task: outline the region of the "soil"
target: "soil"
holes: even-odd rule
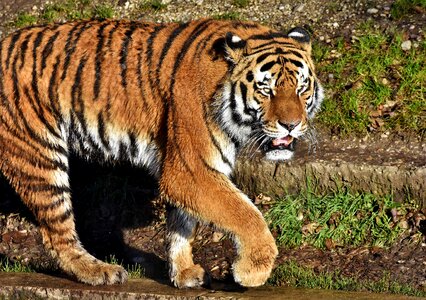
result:
[[[146,277],[167,277],[164,246],[166,205],[158,199],[154,181],[140,170],[135,170],[127,166],[104,167],[76,160],[71,164],[72,172],[71,176],[76,217],[77,229],[86,248],[100,258],[112,255],[129,263],[140,263],[145,269]],[[140,12],[136,17],[158,21],[181,20],[223,13],[232,9],[238,11],[242,17],[266,23],[279,29],[304,24],[314,32],[314,38],[333,45],[339,36],[351,41],[360,31],[358,24],[369,19],[375,26],[384,30],[394,27],[404,28],[407,38],[415,43],[423,39],[426,20],[426,12],[418,7],[400,20],[392,19],[390,12],[393,1],[374,1],[369,0],[355,1],[284,1],[262,0],[250,1],[250,6],[236,9],[232,1],[199,0],[195,1],[171,1],[163,11]],[[277,263],[287,260],[294,260],[303,266],[312,267],[316,272],[340,270],[344,275],[370,280],[378,280],[386,272],[395,280],[426,290],[426,225],[424,219],[426,213],[424,209],[407,216],[408,228],[403,238],[388,249],[374,247],[329,249],[321,250],[306,246],[296,249],[281,249]],[[0,255],[26,263],[46,272],[57,269],[55,261],[51,260],[41,245],[41,238],[31,214],[3,179],[0,183]],[[199,228],[194,245],[194,259],[205,267],[216,280],[232,281],[229,270],[236,253],[230,240],[220,232],[215,232],[210,225],[204,225]],[[402,135],[394,137],[378,136],[374,138],[377,149],[381,149],[375,157],[378,164],[387,163],[384,159],[386,150],[383,141],[392,146],[392,157],[411,166],[424,166],[426,162],[424,158],[425,142]],[[21,0],[17,1],[0,0],[0,34],[5,34],[13,30],[8,24],[19,11],[39,10],[46,1]],[[328,144],[326,153],[342,153],[360,159],[359,150],[351,151],[351,145],[358,144],[359,140],[337,140]],[[365,155],[372,153],[370,148],[366,148]],[[327,80],[327,74],[320,74],[323,80]],[[323,135],[324,139],[329,139],[329,135]],[[108,186],[105,182],[114,182]],[[126,1],[119,2],[126,6]],[[132,1],[127,6],[131,7]]]

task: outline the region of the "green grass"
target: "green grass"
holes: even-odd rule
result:
[[[20,28],[33,25],[36,24],[38,19],[37,16],[33,15],[29,13],[22,13],[18,14],[15,20],[14,25],[19,28]]]
[[[318,72],[325,78],[332,74],[333,80],[325,80],[325,87],[328,93],[319,116],[319,121],[334,132],[341,135],[358,134],[365,134],[372,131],[379,132],[391,130],[397,132],[403,131],[410,132],[423,136],[426,134],[426,62],[423,55],[426,50],[426,41],[419,42],[417,48],[413,47],[410,51],[403,51],[400,45],[403,41],[402,32],[394,31],[386,34],[372,30],[370,24],[363,24],[361,30],[365,33],[352,44],[339,39],[333,47],[322,44],[314,44],[313,55],[318,64]]]
[[[377,281],[368,281],[342,275],[341,272],[316,272],[309,268],[300,266],[295,261],[289,261],[280,265],[274,270],[271,277],[268,281],[269,284],[276,286],[287,286],[316,289],[328,289],[350,291],[363,291],[387,293],[401,294],[405,295],[422,297],[426,297],[426,292],[414,288],[406,284],[402,284],[395,281],[391,280],[388,273],[384,273],[381,279]]]
[[[157,11],[165,9],[167,6],[167,4],[163,4],[160,0],[150,0],[146,1],[142,1],[139,5],[139,9],[144,10],[152,10]]]
[[[32,268],[20,262],[16,261],[12,261],[6,258],[0,258],[0,272],[19,273],[23,272],[26,273],[30,273],[35,272]]]
[[[124,266],[123,263],[118,260],[114,255],[111,255],[105,259],[106,262],[111,264],[120,265],[124,267],[127,271],[128,273],[129,279],[137,279],[144,278],[145,276],[145,271],[143,267],[139,264],[135,263],[136,264],[128,265]]]
[[[14,22],[10,25],[20,28],[36,24],[59,22],[74,20],[94,18],[102,19],[113,18],[117,12],[117,6],[114,0],[105,0],[93,2],[86,0],[66,0],[64,1],[57,1],[51,2],[44,7],[42,11],[38,14],[23,13],[18,15]]]
[[[250,0],[233,0],[233,4],[238,7],[243,8],[245,8],[249,6],[250,2]]]
[[[349,192],[339,191],[331,195],[316,195],[309,190],[296,196],[289,196],[274,203],[266,215],[272,229],[277,235],[277,241],[281,246],[290,247],[297,247],[303,244],[309,244],[319,248],[330,248],[348,246],[362,246],[366,245],[377,246],[390,246],[403,232],[398,223],[393,223],[390,211],[396,208],[402,215],[407,211],[407,206],[393,201],[391,196],[381,198],[368,194],[353,194]]]
[[[415,11],[416,8],[423,9],[423,14],[426,10],[426,0],[397,0],[392,4],[391,11],[391,15],[393,18],[400,19],[410,13],[414,11]]]

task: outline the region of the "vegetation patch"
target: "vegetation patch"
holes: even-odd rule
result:
[[[393,201],[391,196],[380,198],[370,194],[355,194],[345,191],[338,191],[330,195],[317,195],[308,190],[297,196],[289,196],[274,203],[266,215],[279,244],[285,247],[297,247],[308,244],[318,248],[334,249],[335,247],[354,246],[390,246],[403,233],[405,225],[404,219],[394,217],[405,215],[409,208],[407,204],[398,203]]]
[[[31,273],[36,271],[32,269],[32,268],[18,261],[12,261],[7,258],[3,257],[5,258],[0,258],[0,272],[19,273]]]
[[[143,267],[139,264],[138,263],[125,265],[117,259],[114,255],[111,255],[105,259],[106,262],[112,264],[116,265],[120,265],[126,269],[127,270],[129,279],[137,279],[144,278],[145,276],[145,271]]]
[[[352,44],[341,39],[332,47],[321,44],[315,45],[313,52],[328,93],[319,116],[320,123],[331,129],[334,133],[342,135],[353,134],[365,134],[369,132],[380,132],[390,130],[397,132],[405,131],[412,132],[424,137],[426,133],[426,63],[424,56],[426,49],[426,41],[416,42],[409,50],[404,50],[401,46],[404,41],[404,33],[392,29],[388,34],[371,29],[371,24],[364,24],[362,29],[363,35],[353,39]]]
[[[377,281],[362,280],[355,278],[342,275],[341,272],[316,272],[310,268],[299,266],[295,261],[289,261],[276,268],[268,282],[269,284],[277,286],[287,286],[317,289],[328,289],[350,291],[363,291],[387,293],[401,294],[413,296],[424,297],[426,296],[426,292],[417,289],[408,285],[399,283],[390,279],[389,273],[384,273],[381,279]]]

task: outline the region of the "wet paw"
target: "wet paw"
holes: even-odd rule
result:
[[[209,284],[210,280],[209,276],[201,266],[198,264],[179,272],[176,276],[171,279],[175,286],[179,288],[193,288],[200,287],[203,285]]]

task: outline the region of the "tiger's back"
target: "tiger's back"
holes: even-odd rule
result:
[[[92,257],[80,244],[74,225],[69,178],[69,155],[74,152],[86,158],[110,161],[128,161],[135,165],[147,167],[160,181],[160,192],[164,198],[179,207],[169,218],[169,259],[171,280],[179,287],[196,286],[206,282],[204,269],[192,262],[190,246],[198,219],[213,222],[219,227],[234,234],[241,249],[251,249],[252,257],[242,250],[234,268],[236,281],[248,286],[262,284],[269,274],[276,252],[275,244],[260,213],[243,193],[229,181],[238,151],[262,125],[269,136],[270,156],[284,159],[283,152],[292,150],[292,141],[304,132],[306,120],[319,107],[321,91],[314,76],[306,32],[295,31],[286,36],[254,23],[230,22],[207,19],[180,24],[158,24],[129,21],[87,21],[35,27],[19,30],[0,43],[0,169],[37,218],[45,245],[58,260],[63,270],[90,284],[110,284],[125,281],[126,273],[121,267],[108,265]],[[265,242],[255,248],[250,233],[260,237]],[[247,218],[250,224],[243,230],[241,225]],[[263,263],[257,267],[252,256]],[[281,99],[268,103],[267,97]]]

